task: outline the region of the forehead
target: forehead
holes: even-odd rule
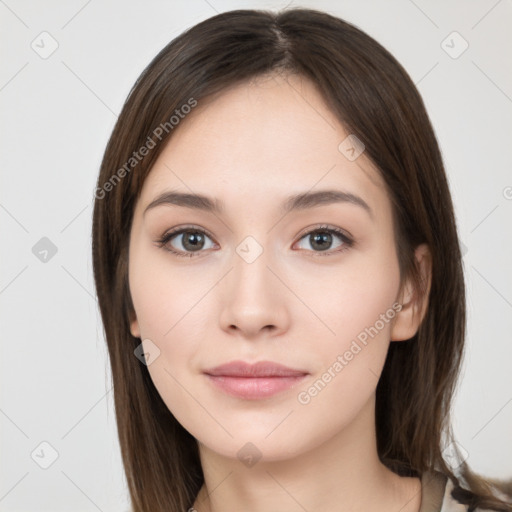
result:
[[[180,123],[155,163],[144,184],[141,197],[142,206],[146,205],[158,194],[167,189],[206,193],[217,197],[228,205],[232,197],[241,197],[262,205],[271,198],[276,199],[316,188],[339,188],[363,196],[367,202],[380,203],[387,201],[386,188],[380,173],[363,152],[356,160],[347,158],[346,150],[348,133],[328,107],[312,82],[299,75],[267,75],[229,88],[214,96],[200,100],[197,105]]]

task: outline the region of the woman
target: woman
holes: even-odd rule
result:
[[[464,280],[452,203],[439,148],[421,97],[404,69],[382,46],[354,26],[327,14],[303,8],[279,12],[233,11],[215,16],[189,29],[163,49],[143,72],[130,93],[106,149],[96,189],[93,232],[94,275],[113,372],[116,413],[123,460],[134,511],[324,510],[426,511],[431,510],[512,510],[506,490],[472,473],[464,461],[467,453],[454,442],[450,422],[450,405],[463,354],[465,330]]]

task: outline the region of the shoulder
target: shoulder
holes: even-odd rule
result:
[[[453,480],[445,475],[446,481],[442,504],[440,512],[469,512],[469,506],[460,502],[458,499],[454,498],[452,492],[455,488],[455,484]],[[478,508],[478,512],[482,512],[484,511]],[[477,510],[474,511],[477,512]]]
[[[455,482],[449,476],[437,471],[426,473],[422,481],[422,485],[427,484],[427,497],[429,497],[429,488],[431,496],[437,489],[437,504],[440,498],[440,506],[429,509],[426,507],[425,512],[429,510],[441,512],[495,512],[493,510],[479,507],[475,508],[471,508],[457,499],[457,493],[453,493],[455,486]],[[508,497],[496,488],[494,488],[494,495],[498,498],[508,501]],[[461,484],[464,485],[463,478]]]

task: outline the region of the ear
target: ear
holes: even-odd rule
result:
[[[131,316],[130,325],[130,331],[133,337],[138,338],[142,337],[141,336],[140,332],[140,328],[135,312],[132,312],[130,316]]]
[[[419,290],[414,289],[413,283],[408,279],[402,288],[399,296],[398,301],[403,307],[394,318],[395,321],[391,330],[391,341],[403,341],[408,340],[416,334],[427,310],[431,284],[432,262],[430,250],[427,244],[421,244],[415,250],[415,261],[420,273],[422,282],[424,286],[424,294]]]

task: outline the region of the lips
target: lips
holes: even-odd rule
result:
[[[290,368],[280,364],[268,361],[262,361],[252,364],[241,361],[233,361],[226,364],[215,367],[204,372],[209,381],[219,390],[231,396],[246,400],[257,400],[267,398],[289,389],[305,378],[308,372],[301,370]]]
[[[268,361],[262,361],[252,364],[247,363],[243,361],[233,361],[205,371],[206,375],[217,376],[223,376],[247,378],[270,377],[297,377],[306,375],[308,371],[293,369],[280,364]]]

